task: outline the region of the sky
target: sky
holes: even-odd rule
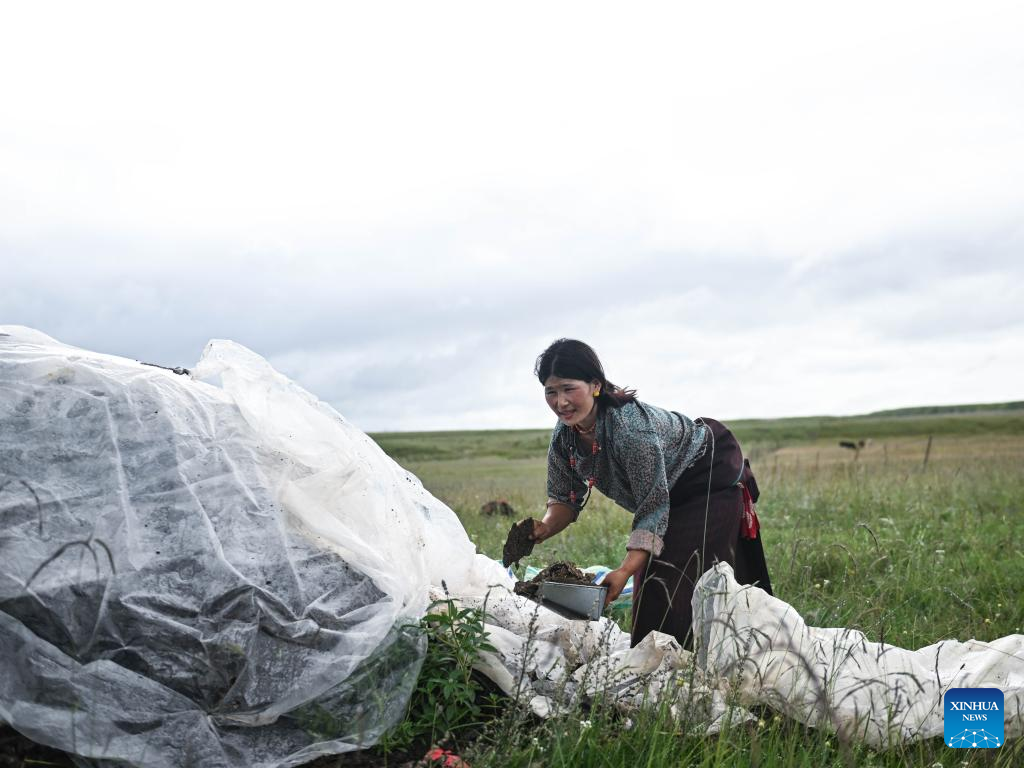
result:
[[[728,419],[868,412],[892,407],[1024,400],[1024,6],[1014,2],[702,3],[482,3],[6,3],[0,6],[0,324],[28,325],[69,344],[170,366],[194,366],[209,338],[242,342],[367,431],[552,427],[533,364],[556,337],[582,338],[598,351],[611,382],[636,388],[642,400],[690,415]]]

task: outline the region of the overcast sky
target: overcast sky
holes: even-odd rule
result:
[[[613,382],[638,388],[641,399],[688,414],[729,418],[858,413],[890,407],[1024,399],[1024,7],[1015,2],[489,3],[166,3],[5,3],[0,21],[0,322],[27,325],[78,346],[168,365],[193,365],[210,337],[243,342],[366,430],[509,428],[553,425],[531,368],[538,353],[557,336],[581,337],[597,349]]]

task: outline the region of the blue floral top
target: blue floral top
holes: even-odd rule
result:
[[[548,454],[547,489],[549,498],[573,507],[578,518],[587,487],[587,478],[594,477],[597,489],[634,515],[632,530],[626,549],[641,549],[660,556],[669,517],[669,493],[676,480],[704,453],[708,428],[679,413],[636,401],[619,407],[600,407],[597,418],[595,436],[600,449],[595,457],[570,428],[559,421],[553,432]],[[576,469],[570,468],[570,451],[576,454]],[[572,490],[576,493],[575,503],[570,501]]]

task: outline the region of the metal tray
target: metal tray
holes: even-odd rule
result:
[[[601,618],[608,587],[603,585],[591,585],[571,584],[549,581],[543,581],[539,587],[538,598],[542,604],[568,618],[595,620]]]

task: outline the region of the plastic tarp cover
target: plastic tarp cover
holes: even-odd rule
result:
[[[861,631],[845,628],[820,628],[808,626],[793,607],[755,587],[741,586],[735,581],[731,566],[719,563],[698,581],[693,598],[694,633],[699,665],[705,675],[744,704],[765,704],[807,725],[829,729],[845,737],[881,747],[943,735],[943,692],[956,687],[995,687],[1003,691],[1005,737],[1012,738],[1024,735],[1024,635],[1010,635],[991,642],[944,640],[916,651],[867,640]]]
[[[455,515],[338,413],[273,370],[261,357],[232,342],[211,341],[190,377],[122,358],[71,348],[29,328],[0,325],[0,719],[34,740],[86,758],[149,766],[287,766],[369,745],[402,716],[423,659],[423,639],[405,628],[427,608],[430,585],[444,582],[454,591],[473,593],[511,580],[499,565],[477,554]]]

